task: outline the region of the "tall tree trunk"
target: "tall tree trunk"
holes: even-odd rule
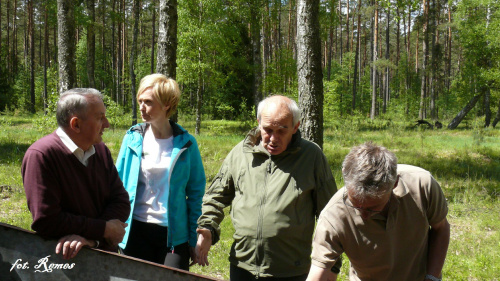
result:
[[[389,82],[390,84],[389,77],[389,67],[386,67],[385,74],[385,79],[384,96],[383,103],[384,101],[383,108],[383,113],[386,113],[387,107],[390,97],[390,91]],[[387,17],[386,22],[387,20],[386,35],[386,51],[385,58],[388,62],[390,58],[389,55],[390,42],[389,44],[390,38],[390,9],[388,6],[387,11]]]
[[[400,21],[401,17],[399,7],[399,5],[397,5],[396,16],[397,23],[395,24],[397,25],[396,28],[396,68],[399,64],[400,56]]]
[[[150,72],[152,75],[155,71],[154,65],[155,51],[155,37],[156,29],[155,31],[156,25],[156,1],[152,1],[151,5],[153,6],[152,11],[152,32],[151,51],[151,67]]]
[[[202,71],[201,67],[199,67],[197,75],[198,79],[197,80],[196,104],[196,118],[195,131],[195,135],[199,135],[200,133],[201,127],[202,111],[203,89],[203,82]],[[198,48],[198,62],[201,66],[202,58],[201,48]]]
[[[199,135],[201,129],[202,109],[203,93],[204,95],[203,70],[202,66],[203,62],[203,56],[201,48],[203,44],[200,36],[197,36],[197,40],[196,38],[198,49],[197,47],[198,53],[197,82],[196,105],[196,118],[195,131],[195,135]],[[203,2],[199,1],[198,27],[202,27],[203,17]]]
[[[17,57],[17,44],[18,36],[17,38],[18,29],[16,21],[17,19],[17,1],[14,1],[14,10],[12,22],[13,29],[12,44],[12,69],[11,73],[14,73],[11,76],[11,81],[14,77],[14,74],[18,72]]]
[[[0,0],[0,63],[2,63],[2,54],[3,56],[2,47],[2,42],[3,40],[2,35],[2,31],[3,29],[1,25],[2,23],[2,1]]]
[[[375,64],[377,60],[377,48],[378,42],[377,44],[378,34],[378,0],[375,0],[374,3],[375,6],[374,13],[373,38],[373,50],[372,81],[372,96],[370,116],[371,119],[374,120],[376,115],[376,109],[377,91],[376,93],[377,85],[377,69]]]
[[[262,47],[261,64],[262,73],[261,77],[261,91],[264,97],[266,96],[269,90],[266,85],[267,77],[267,71],[270,54],[269,41],[269,36],[270,30],[269,15],[269,0],[263,0],[262,5],[264,9],[264,14],[267,16],[262,16],[261,19],[262,21],[260,35],[260,43]]]
[[[331,64],[332,60],[333,44],[334,39],[333,36],[333,29],[335,25],[336,27],[335,18],[335,0],[331,0],[330,2],[329,25],[329,36],[328,45],[327,52],[328,50],[327,59],[327,81],[331,81]]]
[[[497,111],[496,116],[493,122],[492,123],[492,127],[495,128],[497,123],[500,121],[500,99],[499,102]]]
[[[9,25],[10,17],[10,0],[7,1],[6,14],[7,12],[6,18],[7,28],[6,26],[7,34],[7,43],[6,41],[7,48],[6,46],[7,54],[6,58],[7,68],[7,74],[8,81],[10,81],[11,71],[11,66],[10,47],[10,23]]]
[[[47,9],[48,4],[46,1],[44,4],[44,54],[43,58],[44,68],[44,81],[43,100],[43,104],[44,114],[47,115],[48,113],[48,99],[47,78],[47,66],[49,55],[49,42],[48,21],[48,7]]]
[[[177,37],[177,23],[178,19],[177,10],[177,0],[160,0],[159,17],[159,30],[157,46],[157,60],[156,71],[165,75],[173,79],[176,79],[176,65]]]
[[[122,16],[122,23],[121,21],[122,27],[121,26],[122,38],[122,46],[121,44],[122,49],[121,53],[122,57],[121,62],[122,60],[121,70],[120,70],[122,77],[121,81],[122,79],[121,104],[126,107],[127,102],[127,96],[129,96],[125,94],[125,76],[126,54],[128,49],[127,42],[128,35],[127,37],[127,29],[125,26],[125,17],[127,9],[126,6],[125,0],[122,0],[122,13],[121,18]]]
[[[70,0],[57,0],[58,14],[58,51],[59,73],[59,92],[62,93],[74,87],[76,81],[75,44],[74,2]]]
[[[396,26],[397,24],[396,31],[396,64],[395,62],[396,68],[396,73],[394,77],[398,77],[399,77],[399,63],[401,50],[400,49],[400,22],[401,16],[399,6],[398,4],[396,7],[396,19],[397,21]],[[397,87],[395,87],[396,92],[395,93],[395,97],[398,97],[401,91],[401,86],[402,86],[401,82],[398,78],[398,83]]]
[[[117,62],[116,47],[116,37],[115,33],[116,27],[116,21],[115,16],[111,17],[112,24],[111,45],[110,52],[111,50],[112,64],[111,66],[112,70],[111,69],[112,76],[112,92],[111,96],[114,97],[116,102],[118,101],[117,98],[117,87],[116,89],[117,82],[115,73],[116,69]],[[116,0],[112,0],[112,10],[113,14],[116,14]]]
[[[342,22],[342,7],[341,0],[339,0],[338,13],[339,20],[339,24],[338,28],[340,29],[340,38],[339,47],[340,45],[339,60],[340,64],[342,65],[343,61],[343,41]]]
[[[412,7],[410,3],[408,6],[408,24],[407,28],[405,44],[406,44],[407,61],[406,80],[406,90],[407,96],[410,92],[411,86],[411,79],[410,75],[411,65],[411,48],[410,44],[411,30],[411,19]],[[417,35],[416,43],[418,46],[418,37]],[[409,110],[409,109],[408,105],[407,108],[407,114]]]
[[[34,5],[33,0],[28,0],[28,18],[29,16],[28,23],[29,43],[30,57],[29,62],[30,60],[30,97],[29,110],[31,113],[35,113],[35,70],[34,72],[35,64],[35,38],[34,15]]]
[[[487,86],[483,86],[484,99],[483,108],[484,106],[485,119],[485,123],[484,127],[488,127],[490,126],[491,118],[492,113],[490,107],[490,100],[491,94],[489,85],[485,85]]]
[[[293,27],[296,27],[296,15],[295,10],[294,10],[296,6],[295,4],[295,0],[290,0],[289,3],[290,3],[289,10],[289,23],[288,21],[289,27],[289,42],[286,44],[290,43],[290,47],[286,47],[292,52],[294,60],[296,60],[296,39],[295,41],[296,29]],[[290,88],[292,83],[292,78],[295,76],[288,75],[288,71],[287,73],[287,77],[286,77],[288,88]]]
[[[419,69],[419,42],[420,30],[417,24],[413,26],[417,31],[417,33],[415,43],[415,72],[418,73]],[[419,12],[419,17],[420,15],[420,10]]]
[[[350,22],[349,13],[350,7],[349,2],[351,1],[346,1],[346,52],[350,52],[350,37],[349,20]]]
[[[95,65],[95,28],[94,30],[95,22],[95,0],[86,0],[87,13],[89,18],[87,29],[87,56],[86,60],[87,68],[88,84],[90,88],[95,88],[95,77],[94,73]]]
[[[421,93],[420,100],[419,119],[426,119],[426,109],[425,100],[427,96],[427,78],[428,74],[427,72],[427,68],[429,53],[428,47],[429,41],[429,27],[428,29],[429,21],[429,0],[423,0],[424,17],[424,21],[422,30],[424,37],[422,48],[423,56],[423,60],[421,78]]]
[[[261,28],[260,24],[261,20],[261,13],[260,11],[261,5],[260,1],[257,0],[252,2],[250,11],[251,21],[250,25],[251,31],[252,56],[253,68],[253,75],[252,92],[254,100],[255,114],[257,114],[257,110],[259,102],[261,101],[263,97],[261,89],[262,77],[262,63],[260,37],[260,32]]]
[[[177,34],[177,24],[178,20],[177,7],[177,0],[160,0],[158,37],[157,48],[157,64],[156,69],[157,73],[161,73],[173,79],[176,79],[176,74]],[[170,119],[177,123],[177,112],[171,116]]]
[[[54,63],[58,62],[58,43],[57,45],[58,37],[58,24],[54,24],[53,29],[53,49],[54,51],[52,55],[53,55],[53,59]],[[50,59],[49,61],[49,66],[50,64]]]
[[[117,42],[117,53],[115,74],[116,76],[116,104],[120,104],[122,97],[123,92],[122,91],[122,66],[124,62],[123,63],[122,49],[123,51],[122,45],[123,41],[122,36],[123,38],[122,27],[122,16],[124,12],[122,8],[122,3],[123,2],[119,1],[118,6],[118,15],[119,15],[117,35],[118,35]]]
[[[491,93],[490,92],[490,83],[488,80],[485,85],[483,87],[483,91],[485,95],[484,97],[484,101],[485,123],[485,127],[489,127],[491,119],[490,98]],[[489,27],[491,15],[491,8],[489,4],[488,5],[487,9],[486,30],[486,35],[489,35]],[[486,63],[487,70],[491,69],[491,58],[488,56]],[[490,43],[487,39],[486,45],[489,47]]]
[[[448,126],[448,129],[454,129],[460,124],[463,119],[467,114],[475,105],[484,93],[480,93],[480,94],[473,97],[468,103],[456,116],[450,123]]]
[[[449,94],[451,83],[451,60],[452,40],[451,21],[451,2],[449,2],[448,5],[448,42],[447,46],[448,50],[447,62],[446,79],[446,83],[447,91]]]
[[[106,18],[106,14],[107,6],[102,2],[107,0],[98,0],[101,10],[101,25],[100,29],[101,37],[101,48],[102,52],[101,61],[103,68],[103,70],[107,73],[109,73],[109,69],[108,58],[106,52],[106,39],[105,34]],[[100,88],[102,89],[106,88],[106,85],[104,79],[100,78]]]
[[[136,76],[134,68],[134,64],[137,54],[137,45],[139,28],[140,14],[140,0],[134,0],[133,7],[134,24],[133,37],[132,47],[129,62],[130,79],[131,85],[131,91],[132,113],[132,125],[135,125],[137,122],[137,99],[135,98],[136,94]]]
[[[360,53],[360,49],[361,23],[361,0],[358,0],[357,7],[357,31],[356,40],[355,59],[354,72],[353,85],[352,106],[352,113],[354,114],[356,106],[357,89],[358,81],[358,65]]]
[[[322,148],[323,142],[323,90],[321,60],[321,46],[319,24],[319,0],[299,0],[297,4],[297,71],[298,81],[299,103],[301,110],[301,117],[302,121],[300,126],[304,137],[316,143]]]

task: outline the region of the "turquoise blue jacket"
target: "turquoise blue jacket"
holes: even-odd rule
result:
[[[199,150],[195,138],[179,125],[170,121],[173,131],[173,150],[171,156],[171,165],[169,178],[170,186],[168,198],[168,221],[169,221],[167,246],[171,247],[188,242],[191,247],[195,247],[197,240],[197,220],[201,214],[202,199],[205,192],[206,178]],[[141,164],[143,139],[148,123],[141,123],[130,128],[124,136],[116,165],[119,175],[129,195],[131,210],[127,223],[125,236],[120,244],[120,248],[125,248],[130,231],[136,196],[137,186]]]

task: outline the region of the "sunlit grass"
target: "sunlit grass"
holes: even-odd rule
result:
[[[500,144],[500,133],[498,129],[474,127],[468,130],[461,128],[451,131],[445,129],[437,130],[427,130],[413,126],[412,122],[375,121],[356,119],[339,121],[332,121],[325,124],[323,148],[339,188],[343,185],[341,166],[343,159],[351,147],[369,141],[385,146],[395,152],[400,163],[420,166],[430,171],[441,185],[449,204],[449,219],[451,226],[452,237],[443,275],[446,280],[499,280],[500,264]],[[39,121],[40,116],[0,116],[0,188],[0,221],[30,230],[31,217],[26,205],[20,170],[22,159],[27,148],[39,138],[53,131],[57,127],[48,121]],[[205,168],[208,186],[218,171],[225,157],[234,146],[243,139],[246,133],[257,122],[245,122],[211,120],[202,122],[201,134],[196,137]],[[226,208],[226,217],[222,225],[222,234],[220,242],[214,245],[209,255],[210,266],[206,267],[195,266],[190,269],[194,272],[224,279],[229,279],[229,265],[228,258],[232,242],[233,227]],[[122,124],[106,130],[103,138],[116,159],[124,135],[129,126]],[[194,118],[180,118],[179,123],[194,136],[195,126]],[[349,259],[345,259],[339,280],[347,280]]]

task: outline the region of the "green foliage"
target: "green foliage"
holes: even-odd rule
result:
[[[250,84],[252,71],[248,62],[249,43],[246,33],[246,28],[239,18],[239,15],[233,6],[225,7],[223,2],[215,0],[205,0],[203,1],[187,1],[179,3],[179,31],[178,64],[177,79],[183,86],[183,91],[195,97],[198,91],[202,91],[203,106],[202,111],[209,114],[214,118],[235,119],[238,115],[235,110],[240,108],[240,103],[243,98],[248,101],[247,110],[249,110],[252,101]],[[180,111],[189,107],[194,107],[195,98],[182,101]],[[225,14],[219,13],[223,9],[227,10]]]
[[[463,106],[474,96],[482,92],[487,88],[493,89],[492,94],[496,99],[500,97],[497,88],[500,83],[499,67],[500,59],[500,46],[498,38],[498,33],[500,30],[500,4],[498,1],[486,0],[479,1],[475,0],[463,0],[458,3],[455,18],[457,30],[457,39],[462,47],[464,60],[460,73],[453,80],[453,89],[457,94],[457,102]],[[495,110],[495,105],[491,110]]]
[[[110,124],[110,128],[114,130],[116,128],[129,128],[132,124],[132,116],[129,114],[124,114],[123,108],[118,105],[105,91],[103,91],[104,101],[106,108],[106,116]]]
[[[280,94],[288,96],[294,93],[297,87],[297,70],[296,62],[293,58],[293,53],[290,49],[282,48],[278,51],[278,55],[280,59],[271,61],[265,70],[266,74],[263,90],[263,92],[276,94]]]

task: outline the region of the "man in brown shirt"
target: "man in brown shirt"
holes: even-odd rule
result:
[[[439,185],[428,171],[414,166],[406,165],[398,165],[396,156],[385,148],[371,143],[366,143],[352,149],[345,159],[342,168],[345,185],[331,200],[320,215],[313,243],[312,262],[308,280],[337,280],[337,275],[330,270],[342,253],[346,253],[350,261],[350,280],[439,280],[449,244],[450,228],[446,218],[447,210],[446,200]]]

